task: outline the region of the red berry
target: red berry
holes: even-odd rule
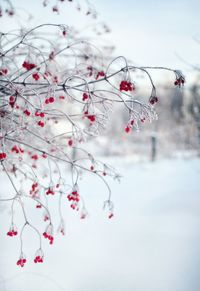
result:
[[[50,96],[52,97],[49,97],[49,102],[52,103],[55,101],[54,97]]]
[[[86,93],[83,93],[82,101],[83,100],[84,101],[88,99],[89,97],[90,96]]]
[[[131,132],[130,131],[130,127],[128,126],[126,126],[125,131],[127,133]]]
[[[5,155],[7,154],[3,152],[1,153],[0,154],[0,160],[1,160],[5,159],[7,155]]]
[[[73,140],[70,139],[68,142],[68,145],[71,146],[73,145]]]
[[[37,123],[40,127],[44,127],[44,125],[45,125],[43,121],[39,120],[41,121],[37,121],[39,122]]]
[[[40,77],[38,73],[33,73],[32,76],[36,81],[38,81]]]
[[[26,108],[24,111],[24,113],[26,116],[30,116],[31,112],[30,114],[30,110],[29,112]]]

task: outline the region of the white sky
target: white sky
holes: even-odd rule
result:
[[[125,56],[132,60],[139,65],[165,66],[183,70],[186,75],[190,78],[190,73],[191,69],[187,66],[178,58],[176,54],[193,65],[200,65],[200,45],[192,38],[196,37],[200,39],[200,1],[196,0],[171,0],[167,1],[151,0],[126,0],[122,1],[106,0],[91,0],[99,14],[98,21],[105,21],[113,31],[105,37],[108,42],[116,46],[116,54]],[[59,15],[51,12],[46,8],[42,8],[42,0],[29,1],[23,0],[13,0],[14,4],[19,7],[25,7],[27,11],[31,11],[35,17],[35,24],[39,24],[45,22],[64,23],[82,28],[90,22],[95,22],[89,17],[83,16],[83,14],[79,13],[74,9],[75,3],[59,3],[59,7],[61,7],[61,11]],[[13,26],[3,18],[0,21],[0,27],[7,29]],[[80,0],[80,2],[83,8],[86,1]],[[51,0],[50,2],[51,6],[57,1]],[[23,18],[24,13],[20,13],[20,17]]]
[[[96,0],[96,6],[105,20],[110,23],[113,30],[112,38],[117,45],[118,51],[129,57],[139,64],[172,66],[177,67],[184,67],[182,62],[178,59],[175,53],[179,54],[183,58],[187,61],[193,64],[200,64],[199,58],[200,54],[200,47],[193,39],[194,36],[200,36],[200,1],[194,0],[170,0],[166,1],[152,0],[139,0],[141,1],[132,0],[116,1]]]

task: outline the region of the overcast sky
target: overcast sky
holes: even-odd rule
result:
[[[91,0],[95,7],[98,13],[98,21],[104,21],[108,24],[112,31],[107,38],[109,42],[116,46],[116,55],[125,55],[139,65],[159,65],[182,69],[188,75],[190,70],[177,56],[178,55],[187,62],[193,65],[200,65],[200,45],[193,38],[200,38],[200,1],[196,0],[170,0],[166,1],[152,0],[125,0],[121,1],[111,0]],[[17,0],[13,0],[14,4],[19,7],[24,7],[35,15],[35,24],[46,22],[62,23],[73,24],[79,27],[89,24],[89,18],[82,15],[74,10],[75,3],[66,1],[68,3],[60,3],[61,10],[59,15],[52,13],[46,8],[44,9],[41,4],[42,0],[33,1]],[[4,17],[0,21],[0,28],[4,27],[7,29],[10,27]],[[51,0],[51,6],[57,1]],[[80,3],[84,6],[85,1],[81,0]]]
[[[152,0],[139,0],[141,1],[132,0],[116,1],[96,0],[96,6],[100,13],[100,16],[108,22],[113,30],[112,34],[112,38],[118,47],[117,52],[124,54],[140,64],[159,65],[179,67],[184,67],[182,62],[177,58],[176,54],[180,55],[185,60],[194,64],[200,64],[199,58],[200,56],[200,46],[194,41],[193,37],[200,37],[200,1],[194,0],[170,0],[166,1]]]

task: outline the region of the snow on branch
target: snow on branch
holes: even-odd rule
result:
[[[128,133],[137,128],[143,123],[157,118],[155,108],[158,98],[155,85],[150,73],[151,70],[170,70],[175,76],[174,84],[179,87],[183,85],[185,81],[184,77],[180,71],[161,67],[142,67],[129,65],[125,57],[121,56],[109,61],[99,47],[95,46],[87,40],[80,39],[69,26],[46,23],[27,30],[0,33],[0,154],[1,174],[5,180],[11,183],[13,189],[12,193],[1,194],[1,201],[10,203],[11,210],[11,225],[7,235],[13,237],[18,236],[14,210],[15,204],[19,203],[24,219],[24,223],[19,232],[21,245],[20,250],[20,257],[16,264],[22,267],[27,263],[23,248],[23,235],[26,228],[30,227],[37,235],[39,239],[39,245],[35,255],[34,263],[42,263],[44,255],[42,248],[42,236],[52,245],[54,241],[54,224],[52,214],[47,202],[59,195],[58,205],[60,220],[58,230],[61,234],[65,234],[65,225],[62,213],[62,205],[68,203],[71,209],[78,212],[82,220],[88,215],[79,184],[79,180],[84,173],[89,173],[98,177],[107,187],[108,195],[104,203],[104,207],[108,212],[108,219],[113,217],[114,206],[111,200],[111,190],[107,181],[107,176],[119,180],[119,174],[109,165],[98,160],[82,146],[89,139],[94,138],[103,132],[111,121],[110,117],[116,103],[121,104],[127,114],[127,123],[122,126],[122,130]],[[151,87],[151,91],[145,103],[137,100],[137,87],[134,77],[137,71],[144,73]],[[43,210],[42,218],[47,224],[42,234],[30,221],[26,204],[29,199],[37,210]],[[6,12],[10,15],[14,14],[14,9],[11,5]],[[66,179],[66,171],[70,174],[72,180]]]

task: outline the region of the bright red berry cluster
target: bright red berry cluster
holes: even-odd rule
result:
[[[39,120],[37,124],[39,125],[37,126],[44,127],[45,123],[41,120]]]
[[[54,240],[54,237],[50,234],[49,234],[46,232],[43,233],[44,238],[48,239],[50,244],[52,245]]]
[[[7,156],[5,152],[0,152],[0,160],[2,160],[6,158]]]
[[[72,209],[78,209],[78,204],[80,200],[80,196],[77,190],[73,190],[67,197],[68,201],[72,202],[70,206]]]
[[[46,192],[46,195],[54,195],[55,193],[51,187],[50,186]]]
[[[26,258],[22,257],[17,261],[17,263],[16,264],[22,267],[24,267],[25,263],[27,262]]]
[[[45,113],[43,112],[36,111],[35,114],[36,117],[41,117],[41,118],[45,117]]]
[[[36,67],[37,66],[33,63],[28,62],[30,61],[24,61],[22,65],[22,67],[23,67],[28,71]]]
[[[18,233],[16,229],[16,227],[12,226],[11,227],[7,233],[8,236],[12,237],[17,235]]]
[[[130,91],[134,91],[135,89],[134,84],[128,81],[122,80],[120,84],[120,89],[119,87],[120,91],[127,91],[125,92]]]
[[[45,100],[45,104],[54,103],[55,100],[53,96],[50,97],[46,99]]]
[[[38,256],[35,257],[34,262],[35,263],[43,263],[43,257],[42,257],[38,255]]]
[[[91,123],[92,121],[92,123],[96,121],[96,116],[93,114],[89,114],[88,111],[85,111],[84,114],[90,121]]]
[[[96,80],[100,78],[98,77],[104,77],[105,75],[104,71],[99,71],[96,76]]]
[[[31,112],[29,110],[26,109],[25,108],[24,113],[26,116],[30,116]]]
[[[24,153],[24,150],[21,148],[15,145],[11,148],[11,151],[17,154],[22,153]]]

